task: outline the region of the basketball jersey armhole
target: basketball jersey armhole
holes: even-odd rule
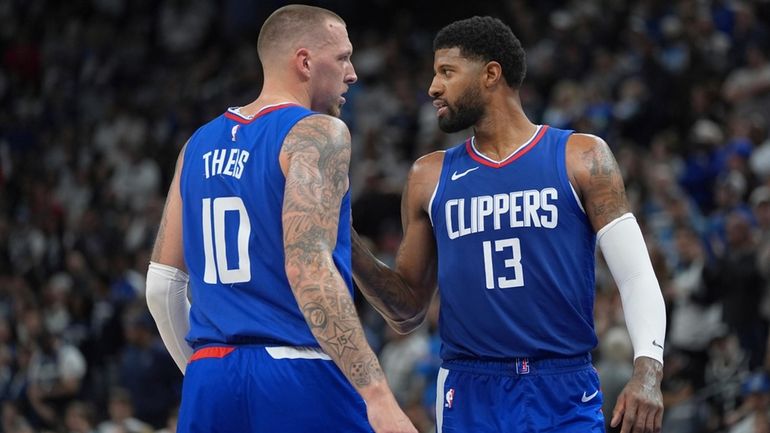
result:
[[[588,221],[587,215],[580,201],[576,191],[569,180],[566,162],[566,150],[567,142],[574,131],[569,130],[567,131],[561,131],[561,136],[558,141],[555,152],[556,168],[559,178],[562,190],[569,197],[565,199],[570,203],[570,207],[576,216]]]
[[[464,149],[465,143],[464,141],[460,146],[457,146],[445,151],[440,175],[432,196],[429,203],[429,217],[431,224],[435,230],[434,218],[434,214],[436,211],[436,203],[440,202],[449,174],[451,166],[456,154],[458,153],[458,149]]]
[[[202,129],[208,125],[207,124],[197,129],[192,135],[191,135],[183,149],[182,161],[183,161],[181,172],[179,174],[179,184],[178,184],[180,196],[183,199],[186,195],[188,182],[186,182],[189,164],[188,163],[188,155],[192,154],[192,150],[198,146],[197,136],[201,133]]]

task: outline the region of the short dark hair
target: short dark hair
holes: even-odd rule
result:
[[[475,16],[470,18],[453,22],[440,30],[434,39],[433,46],[434,51],[447,48],[459,48],[461,53],[465,57],[479,60],[484,62],[495,61],[501,65],[503,76],[510,87],[520,88],[526,73],[526,56],[523,48],[519,40],[513,33],[510,27],[497,18]]]

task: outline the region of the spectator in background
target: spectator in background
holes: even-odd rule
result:
[[[154,430],[150,425],[134,417],[133,412],[134,409],[132,404],[130,395],[126,390],[119,388],[113,388],[110,392],[108,407],[109,419],[98,424],[97,429],[97,433],[152,433]]]
[[[602,386],[603,399],[602,411],[607,414],[612,413],[615,402],[633,374],[633,348],[627,332],[622,328],[615,326],[605,332],[599,347],[599,360],[596,364]],[[605,428],[610,431],[610,417],[605,418]]]
[[[723,91],[726,101],[733,105],[734,113],[739,116],[747,116],[754,113],[763,114],[766,122],[770,122],[770,61],[768,57],[768,46],[758,41],[750,41],[745,50],[746,65],[731,72],[727,77],[723,87]]]
[[[766,433],[770,432],[770,422],[768,410],[770,410],[770,380],[765,372],[753,374],[746,378],[743,383],[741,389],[743,401],[740,407],[728,413],[725,418],[725,423],[729,428],[727,433]]]
[[[720,303],[707,300],[706,287],[703,278],[703,272],[706,265],[707,257],[700,235],[689,226],[681,226],[676,229],[675,235],[677,262],[674,268],[671,287],[672,293],[669,339],[673,348],[688,355],[694,387],[703,387],[705,366],[708,359],[707,349],[712,339],[725,333],[725,326],[722,322],[722,307]]]
[[[723,305],[723,320],[731,332],[735,332],[742,348],[749,357],[749,368],[760,367],[764,362],[767,326],[760,316],[759,303],[765,282],[757,267],[756,245],[751,230],[751,222],[743,212],[735,211],[727,215],[725,223],[726,247],[704,270],[704,281],[708,300]]]
[[[80,351],[75,347],[63,341],[56,335],[46,331],[41,334],[36,350],[32,354],[30,361],[28,374],[29,378],[27,389],[27,396],[35,415],[40,421],[42,425],[55,426],[62,415],[69,401],[77,397],[81,388],[82,380],[85,375],[87,367],[85,359]]]
[[[69,404],[66,409],[64,417],[64,425],[66,429],[66,433],[96,433],[95,426],[95,412],[93,407],[88,403],[76,400]]]
[[[166,350],[157,334],[155,324],[150,314],[139,304],[134,304],[128,309],[124,321],[125,345],[120,357],[120,385],[128,392],[134,414],[139,420],[157,428],[165,423],[171,410],[178,404],[182,377],[173,360]]]

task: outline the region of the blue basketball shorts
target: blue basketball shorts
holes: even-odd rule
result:
[[[438,375],[436,410],[437,433],[547,433],[604,433],[604,417],[601,410],[603,399],[596,370],[592,367],[590,354],[578,357],[561,359],[530,360],[522,358],[509,362],[494,362],[463,360],[444,361]]]
[[[209,346],[197,350],[192,356],[184,378],[177,429],[177,433],[276,433],[337,432],[373,433],[367,418],[365,402],[326,354],[314,349],[283,347],[246,346]]]

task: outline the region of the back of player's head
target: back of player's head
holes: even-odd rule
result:
[[[520,42],[509,27],[497,18],[475,16],[470,18],[453,22],[439,31],[434,40],[433,47],[434,51],[441,49],[459,48],[461,54],[465,57],[485,62],[496,61],[501,65],[503,75],[509,86],[516,88],[520,87],[526,73],[526,60],[524,50]]]
[[[345,24],[343,19],[335,13],[323,8],[304,5],[287,5],[277,10],[270,15],[263,24],[258,37],[258,54],[263,60],[274,52],[284,49],[291,48],[291,44],[301,40],[306,36],[312,37],[313,33],[322,31],[324,24],[331,20]]]

